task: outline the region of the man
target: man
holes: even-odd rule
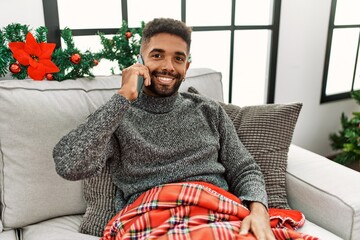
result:
[[[178,90],[190,65],[189,61],[191,37],[191,29],[182,22],[170,19],[154,19],[145,26],[140,53],[144,61],[144,65],[138,63],[122,71],[122,86],[110,100],[91,115],[86,122],[63,138],[54,149],[54,156],[57,172],[66,179],[75,180],[87,178],[100,173],[106,162],[110,161],[112,180],[117,187],[116,206],[118,212],[133,202],[143,193],[150,189],[167,183],[188,182],[204,182],[231,192],[239,198],[250,210],[250,214],[242,220],[239,235],[247,235],[250,231],[258,239],[275,239],[270,228],[267,210],[267,199],[263,177],[258,166],[239,140],[231,121],[219,104],[202,96],[186,93],[179,93]],[[143,93],[137,91],[138,76],[144,77]]]

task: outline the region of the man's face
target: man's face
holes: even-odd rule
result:
[[[166,33],[160,33],[153,36],[147,44],[142,48],[142,56],[147,67],[148,67],[151,78],[151,85],[144,88],[144,92],[150,96],[161,97],[165,97],[170,96],[177,92],[186,74],[186,72],[189,66],[188,57],[188,48],[186,42],[180,37]]]

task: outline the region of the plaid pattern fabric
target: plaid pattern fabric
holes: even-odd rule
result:
[[[168,240],[175,239],[204,239],[208,240],[217,239],[227,240],[228,239],[256,239],[251,233],[246,236],[239,235],[241,221],[249,214],[249,210],[243,206],[237,198],[229,193],[210,184],[206,183],[173,183],[159,186],[152,189],[141,195],[134,203],[129,205],[122,210],[110,221],[105,229],[104,234],[101,240],[146,239],[161,239]],[[268,213],[272,214],[271,221],[272,229],[277,239],[289,240],[294,239],[316,239],[318,238],[298,233],[292,230],[304,224],[304,217],[300,212],[293,210],[287,210],[273,209]],[[285,225],[289,229],[283,228]]]

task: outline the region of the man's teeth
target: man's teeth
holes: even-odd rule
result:
[[[174,78],[162,77],[158,77],[159,80],[164,81],[172,81],[173,79]]]

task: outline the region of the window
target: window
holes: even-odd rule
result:
[[[75,44],[81,50],[97,51],[101,46],[96,33],[100,31],[110,35],[116,33],[123,20],[127,21],[129,28],[135,28],[140,26],[141,21],[148,21],[156,17],[169,17],[183,21],[193,28],[192,51],[192,67],[212,68],[223,73],[223,80],[225,101],[243,106],[267,103],[273,103],[274,97],[280,6],[281,0],[199,0],[195,1],[181,0],[103,0],[98,3],[81,0],[74,1],[70,0],[43,0],[46,26],[49,30],[48,40],[60,44],[60,30],[66,27],[72,28]],[[100,63],[93,71],[95,75],[105,70]],[[108,62],[104,65],[116,64]]]
[[[360,90],[360,57],[359,53],[360,39],[360,0],[332,0],[331,12],[329,24],[327,49],[324,70],[323,83],[321,97],[321,103],[348,98],[350,98],[351,91]]]

